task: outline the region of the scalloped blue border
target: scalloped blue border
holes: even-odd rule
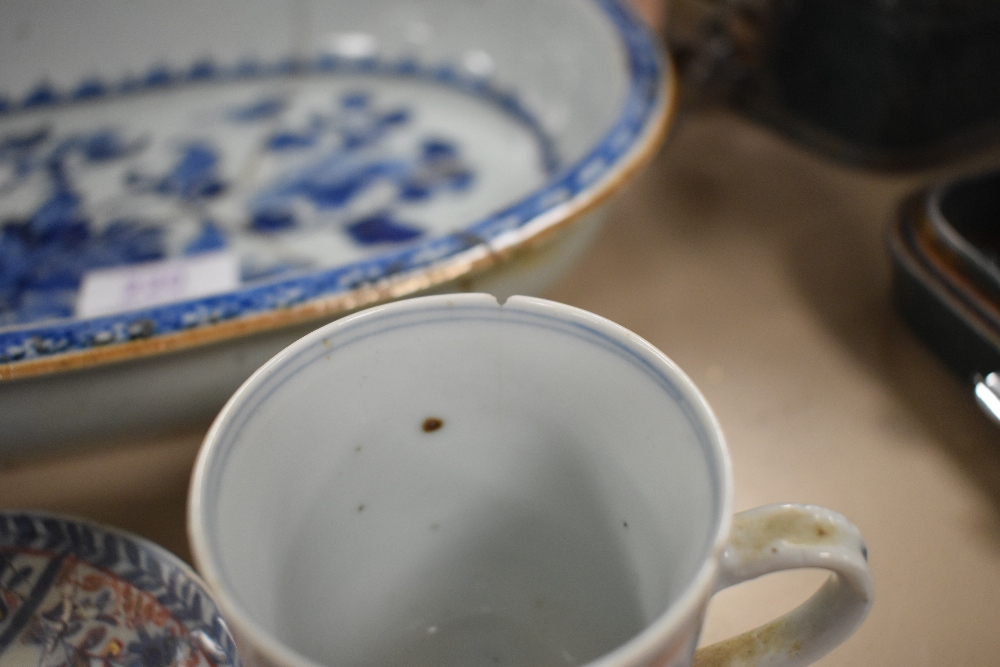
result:
[[[501,310],[504,306],[461,304],[427,306],[421,310],[382,311],[378,316],[381,322],[374,332],[369,320],[355,321],[336,332],[335,349],[341,350],[356,343],[391,331],[452,322],[498,322],[512,326],[535,327],[577,339],[617,356],[639,370],[654,382],[679,405],[701,446],[710,452],[711,436],[693,403],[677,381],[662,369],[662,364],[650,361],[649,355],[631,340],[624,342],[592,325],[563,316],[556,316],[517,307]],[[206,477],[205,488],[220,488],[222,472],[228,468],[227,461],[247,422],[268,399],[301,371],[321,358],[329,356],[331,349],[325,345],[318,344],[299,350],[281,360],[281,367],[258,382],[241,395],[239,405],[228,417],[227,436],[217,438],[220,444],[214,456],[215,460]],[[217,538],[219,531],[214,529],[207,531],[211,539]],[[718,485],[722,484],[713,467],[713,481]]]
[[[42,325],[25,325],[0,333],[0,363],[14,362],[173,333],[234,318],[270,311],[337,294],[395,275],[425,268],[524,225],[580,193],[607,173],[640,137],[660,98],[663,67],[658,51],[646,27],[617,0],[594,0],[617,28],[627,55],[631,82],[618,120],[595,148],[540,189],[515,204],[450,235],[438,237],[348,265],[252,286],[210,297],[92,319],[58,321]],[[513,93],[493,87],[487,79],[466,75],[447,65],[428,69],[409,59],[384,64],[373,58],[352,59],[324,55],[308,62],[289,59],[269,67],[247,61],[226,70],[201,61],[182,73],[162,67],[153,68],[144,77],[128,79],[115,88],[94,80],[85,81],[72,93],[62,96],[45,84],[31,92],[18,104],[0,100],[0,114],[6,115],[42,107],[158,89],[180,83],[314,72],[350,72],[386,75],[425,76],[490,99],[534,129],[549,160],[556,155],[550,142]]]

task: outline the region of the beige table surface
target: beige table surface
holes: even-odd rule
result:
[[[825,504],[850,516],[867,536],[878,598],[868,621],[856,635],[820,663],[826,666],[998,665],[1000,655],[1000,433],[975,409],[968,391],[915,339],[892,312],[888,291],[890,267],[881,239],[896,199],[927,176],[887,177],[834,166],[735,116],[718,112],[683,117],[657,160],[624,195],[611,222],[590,252],[547,296],[599,313],[634,330],[673,357],[704,391],[726,431],[734,463],[737,510],[782,500]],[[146,442],[0,469],[0,507],[33,507],[73,513],[138,532],[187,557],[184,518],[186,486],[203,428]],[[705,639],[718,639],[772,617],[800,602],[823,577],[815,572],[774,575],[718,595],[710,611]]]

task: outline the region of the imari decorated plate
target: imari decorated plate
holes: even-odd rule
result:
[[[0,511],[0,667],[239,667],[240,663],[228,628],[196,575],[174,555],[141,538],[80,520],[36,512]]]
[[[516,0],[469,3],[464,0],[343,2],[311,0],[229,2],[96,0],[85,7],[40,0],[0,6],[0,240],[0,415],[9,430],[0,456],[128,431],[143,433],[210,415],[253,369],[304,331],[359,307],[429,291],[482,290],[501,295],[538,292],[578,255],[608,212],[603,205],[654,152],[671,114],[674,86],[657,41],[619,0]]]

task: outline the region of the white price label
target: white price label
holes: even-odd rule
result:
[[[221,252],[120,267],[90,271],[84,275],[76,304],[76,315],[81,318],[101,316],[211,295],[235,289],[239,283],[239,265],[237,257],[232,252]]]

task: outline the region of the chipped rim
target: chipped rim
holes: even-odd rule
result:
[[[433,243],[459,243],[472,237],[479,242],[437,260],[343,289],[328,288],[312,298],[185,329],[104,345],[95,341],[88,347],[0,363],[0,383],[156,356],[312,322],[328,320],[365,307],[413,295],[465,278],[471,278],[532,253],[615,195],[652,158],[665,136],[677,107],[677,78],[673,66],[646,25],[619,0],[594,0],[616,30],[626,57],[630,84],[618,117],[593,148],[553,179],[509,207],[450,234],[401,251],[385,253],[344,266],[312,272],[212,296],[99,318],[62,320],[43,326],[29,325],[0,333],[0,343],[6,348],[19,340],[23,346],[43,335],[60,335],[68,329],[79,329],[78,333],[110,327],[122,328],[130,321],[143,319],[143,314],[184,307],[190,311],[207,308],[223,297],[264,289],[276,295],[291,290],[301,281],[396,262],[401,254],[413,257]],[[603,162],[605,171],[593,178],[592,165]]]
[[[225,433],[246,417],[245,412],[254,405],[255,394],[299,356],[339,332],[365,327],[367,321],[442,308],[452,310],[511,308],[538,320],[549,319],[588,331],[593,336],[604,339],[624,355],[640,360],[651,374],[662,379],[696,431],[714,487],[712,491],[713,508],[706,543],[701,547],[702,561],[666,609],[645,624],[642,630],[606,653],[579,667],[637,667],[672,664],[695,645],[709,600],[715,590],[721,556],[729,542],[733,513],[733,482],[732,465],[724,433],[708,401],[688,375],[659,348],[612,320],[579,308],[541,298],[516,296],[501,304],[493,295],[466,293],[427,296],[401,302],[384,304],[331,322],[287,346],[254,372],[227,401],[207,432],[194,464],[189,485],[186,521],[193,562],[238,634],[243,633],[251,650],[271,664],[286,667],[322,667],[318,662],[287,646],[252,617],[227,583],[214,541],[211,491],[218,491],[220,470],[233,443],[225,441]]]

